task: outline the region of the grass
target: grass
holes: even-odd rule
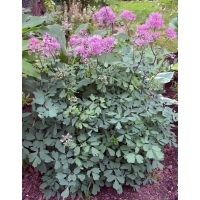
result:
[[[161,35],[165,35],[163,34],[163,30],[167,29],[169,27],[169,23],[171,19],[177,16],[177,10],[176,6],[174,10],[170,9],[161,10],[161,3],[158,5],[159,2],[136,2],[132,1],[130,2],[120,1],[117,6],[116,4],[110,5],[110,6],[115,13],[116,13],[118,17],[122,10],[129,10],[135,14],[137,15],[136,21],[132,26],[132,27],[135,31],[136,25],[143,24],[147,21],[146,20],[151,13],[154,12],[158,12],[162,13],[162,16],[165,22],[165,23],[164,27],[160,30],[159,31]],[[171,52],[177,52],[178,50],[178,39],[174,39],[173,41],[168,41],[165,46],[166,49]],[[158,40],[157,45],[162,46],[163,46],[165,42],[165,38],[163,38]],[[162,8],[166,7],[164,6],[166,5],[162,3]],[[168,2],[171,0],[166,0],[164,1]]]

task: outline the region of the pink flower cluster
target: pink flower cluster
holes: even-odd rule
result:
[[[164,20],[162,18],[162,14],[158,12],[154,13],[151,13],[146,21],[146,23],[142,25],[137,26],[137,30],[135,35],[134,37],[134,41],[137,46],[147,46],[151,43],[156,39],[160,38],[160,33],[158,32],[156,32],[156,30],[162,28],[164,24]],[[153,30],[153,31],[151,30],[152,28]]]
[[[164,32],[167,36],[169,38],[173,39],[177,37],[177,35],[175,31],[173,30],[175,29],[169,28],[164,31]]]
[[[124,19],[128,21],[135,21],[136,19],[136,15],[132,13],[132,12],[128,10],[124,10],[124,12],[123,10],[119,17],[122,19]]]
[[[164,24],[164,20],[162,18],[162,14],[158,12],[154,13],[151,13],[149,17],[146,21],[146,24],[150,26],[149,27],[154,29],[158,29],[162,28]]]
[[[137,26],[137,30],[135,35],[134,37],[134,41],[137,46],[147,46],[155,40],[161,37],[159,32],[156,32],[156,29],[158,29],[162,28],[164,24],[164,20],[162,18],[162,14],[158,12],[156,13],[151,13],[145,24]],[[164,31],[164,32],[168,38],[175,39],[177,36],[176,32],[171,28],[169,28]]]
[[[97,21],[100,24],[105,24],[107,26],[114,23],[116,18],[116,15],[115,14],[110,7],[106,6],[103,7],[99,10],[100,11],[93,14],[93,19]]]
[[[84,62],[86,58],[90,57],[91,56],[99,55],[99,56],[106,53],[112,52],[114,47],[115,42],[115,38],[111,37],[104,38],[104,39],[100,36],[99,35],[95,35],[91,37],[83,38],[79,38],[78,35],[73,35],[70,38],[70,42],[69,40],[68,45],[74,49],[75,50],[73,50],[76,55],[81,57],[81,60]]]
[[[152,42],[153,42],[154,39],[156,39],[160,38],[160,34],[157,32],[149,32],[150,28],[150,26],[146,24],[142,24],[144,25],[139,25],[137,26],[137,30],[135,35],[134,37],[134,41],[137,46],[147,46]]]
[[[79,35],[84,36],[86,36],[88,34],[86,29],[82,29],[79,31]]]
[[[29,40],[30,44],[27,45],[28,50],[29,48],[28,54],[31,55],[33,53],[39,54],[43,56],[50,57],[52,57],[54,55],[59,55],[59,51],[61,47],[59,43],[57,42],[55,38],[50,37],[50,36],[47,32],[43,37],[43,41],[40,41],[36,38],[30,38]]]

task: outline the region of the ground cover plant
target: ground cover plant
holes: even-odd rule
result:
[[[24,165],[30,165],[42,174],[42,183],[41,188],[46,199],[56,196],[58,200],[69,196],[73,198],[77,196],[87,198],[98,193],[103,186],[112,187],[120,194],[123,190],[121,185],[131,185],[136,191],[143,185],[156,181],[149,174],[156,168],[164,169],[161,162],[164,158],[163,147],[167,144],[177,146],[175,135],[172,130],[177,119],[177,114],[169,105],[177,104],[177,100],[163,97],[164,90],[163,85],[172,79],[174,72],[169,71],[170,67],[166,59],[168,52],[165,48],[155,45],[157,40],[161,37],[158,31],[165,25],[161,13],[156,12],[149,15],[144,24],[138,26],[134,36],[123,34],[112,35],[112,29],[117,15],[108,7],[103,7],[93,15],[93,20],[100,24],[104,25],[105,29],[95,31],[87,30],[89,24],[82,24],[75,30],[75,34],[71,35],[67,43],[59,24],[32,27],[34,19],[26,21],[28,29],[24,29],[23,37],[29,37],[28,43],[24,49],[24,61],[32,65],[38,76],[33,76],[35,87],[33,92],[31,112],[23,112],[23,119],[22,148]],[[166,28],[163,33],[169,41],[177,37],[176,32],[170,28]],[[122,13],[121,18],[135,21],[137,16],[132,12]],[[30,60],[30,56],[34,56],[34,60]],[[42,18],[42,22],[48,19]]]

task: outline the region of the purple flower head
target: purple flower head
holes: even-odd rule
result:
[[[150,14],[148,19],[146,20],[146,24],[150,26],[149,27],[154,29],[158,29],[162,28],[164,24],[164,20],[162,18],[162,14],[158,12],[154,13],[152,13]]]
[[[93,14],[93,19],[99,23],[100,24],[105,24],[107,26],[114,23],[116,18],[116,16],[110,7],[106,6],[103,7],[99,10],[100,11]]]
[[[75,46],[81,43],[82,39],[83,38],[79,38],[79,36],[75,34],[73,34],[72,36],[71,34],[70,41],[69,40],[68,45],[72,47],[73,46]]]
[[[145,46],[146,44],[144,43],[146,43],[144,39],[138,38],[137,37],[134,41],[137,46]]]
[[[88,57],[105,54],[105,53],[112,52],[114,47],[115,42],[115,38],[111,37],[108,37],[104,39],[101,36],[97,35],[93,35],[92,37],[84,38],[78,38],[76,36],[72,36],[70,39],[69,44],[71,44],[72,42],[73,41],[73,45],[69,45],[72,47],[74,47],[74,53],[78,56],[80,56],[82,61],[84,62]],[[79,42],[74,43],[74,38],[76,38],[76,40],[79,40]],[[72,38],[72,41],[71,40]]]
[[[128,21],[135,21],[136,19],[136,15],[132,13],[132,12],[128,10],[124,10],[124,12],[123,10],[119,17],[122,19],[124,19]]]
[[[79,31],[79,35],[84,36],[88,35],[87,34],[87,30],[86,29],[82,29]]]
[[[115,38],[111,37],[108,37],[104,39],[105,45],[105,52],[110,53],[108,52],[112,52],[115,44]]]
[[[33,38],[29,39],[30,43],[30,44],[27,45],[28,50],[29,49],[28,53],[31,54],[34,52],[41,54],[42,56],[51,57],[54,55],[59,55],[58,49],[59,51],[61,47],[59,43],[57,43],[56,39],[51,37],[50,36],[47,32],[43,37],[43,41],[41,43],[37,38]]]
[[[151,28],[146,24],[141,24],[143,25],[138,25],[137,28],[137,32],[141,33],[146,32]]]
[[[159,39],[160,37],[160,33],[158,32],[152,32],[151,35],[153,39]]]
[[[60,50],[61,47],[59,43],[57,43],[56,39],[51,37],[50,36],[47,32],[43,37],[43,40],[41,44],[42,50],[42,55],[48,57],[52,57],[54,55],[58,55],[58,52],[56,51]]]
[[[167,36],[169,38],[173,39],[177,37],[177,35],[175,31],[173,30],[175,29],[169,28],[164,31],[164,32]]]
[[[40,50],[40,41],[36,38],[30,38],[29,40],[30,44],[27,45],[27,48],[30,49],[28,52],[29,55],[33,54],[32,53]]]
[[[152,42],[154,37],[158,36],[156,33],[155,36],[148,32],[150,28],[148,25],[144,24],[143,25],[139,25],[137,26],[137,30],[135,35],[134,37],[134,41],[137,46],[147,46]]]

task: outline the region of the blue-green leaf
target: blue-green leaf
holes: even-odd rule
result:
[[[67,187],[61,194],[61,195],[63,198],[67,198],[69,195],[69,188]]]
[[[138,163],[143,163],[143,157],[140,155],[136,155],[136,159]]]
[[[119,121],[116,126],[116,129],[121,129],[122,127]]]
[[[94,156],[98,156],[100,152],[98,152],[100,151],[95,148],[93,146],[91,149],[93,157]]]
[[[43,105],[45,100],[44,94],[45,93],[41,90],[36,89],[36,92],[33,92],[35,96],[34,100],[33,98],[33,103],[40,104],[38,105]]]
[[[110,148],[107,148],[110,155],[113,156],[115,155],[115,151]]]
[[[56,178],[60,179],[64,179],[66,176],[66,174],[61,173],[57,173]]]
[[[54,167],[55,169],[59,169],[61,166],[61,164],[57,159]]]
[[[75,148],[74,151],[74,156],[76,156],[80,154],[80,147],[79,146]]]
[[[135,154],[133,153],[128,153],[128,154],[124,156],[128,163],[135,163]]]
[[[100,190],[100,189],[99,185],[95,184],[93,184],[92,193],[94,195],[96,195]]]
[[[85,178],[85,175],[83,174],[79,174],[78,177],[82,182]]]
[[[166,83],[170,82],[173,76],[174,72],[162,72],[164,73],[160,73],[155,76],[154,79],[160,82],[161,83]]]
[[[120,189],[120,185],[118,181],[117,180],[116,178],[115,181],[113,185],[113,188],[117,190]]]

